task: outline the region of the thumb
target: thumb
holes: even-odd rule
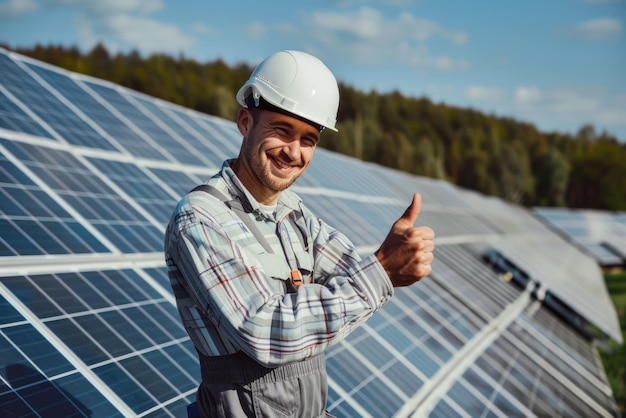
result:
[[[405,211],[398,221],[396,222],[396,226],[404,229],[412,227],[420,214],[422,201],[420,193],[414,193],[412,201],[409,207]]]

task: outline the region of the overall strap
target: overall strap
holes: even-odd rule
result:
[[[271,246],[261,231],[256,223],[248,214],[253,211],[249,204],[244,205],[243,202],[237,199],[230,199],[222,192],[213,186],[208,184],[200,184],[190,191],[202,191],[210,194],[225,204],[229,209],[233,210],[268,254],[274,254]],[[312,259],[312,247],[309,243],[302,214],[297,211],[287,217],[300,242],[300,243],[306,254]],[[299,260],[300,255],[293,253],[293,259],[289,264],[295,262],[296,266],[289,266],[292,268],[291,275],[289,282],[297,287],[305,282],[302,276],[301,271],[308,275],[312,272],[308,269],[301,270],[303,265],[308,265]],[[284,245],[281,238],[280,231],[277,229],[278,236],[284,249]],[[292,258],[289,254],[285,253],[288,259]]]
[[[246,211],[246,209],[241,201],[234,199],[230,199],[223,193],[213,186],[208,184],[201,184],[191,190],[191,192],[198,191],[203,191],[212,195],[224,203],[227,207],[235,212],[248,229],[255,237],[256,239],[268,253],[273,254],[273,251],[269,243],[254,221],[247,215],[251,210]]]

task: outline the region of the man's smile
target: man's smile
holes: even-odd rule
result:
[[[301,163],[295,162],[286,162],[279,157],[274,155],[268,154],[268,159],[281,171],[285,172],[289,172],[297,169],[301,167],[302,165]]]

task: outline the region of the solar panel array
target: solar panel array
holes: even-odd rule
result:
[[[241,139],[233,123],[170,104],[109,83],[62,70],[0,49],[0,383],[0,416],[184,417],[187,403],[193,402],[200,375],[195,350],[180,323],[161,252],[164,230],[174,205],[184,193],[217,171],[223,159],[236,156]],[[432,276],[411,287],[398,289],[392,301],[349,337],[326,351],[329,376],[329,410],[338,417],[617,416],[618,410],[592,338],[584,331],[591,325],[603,335],[622,341],[618,321],[595,261],[559,237],[526,210],[443,182],[401,173],[318,149],[311,168],[293,187],[316,214],[348,234],[363,254],[374,251],[407,205],[414,190],[422,193],[424,205],[418,223],[432,226],[438,237]]]
[[[585,251],[601,265],[608,268],[626,266],[626,212],[611,212],[595,210],[552,208],[535,208],[534,211],[537,215],[571,242]]]

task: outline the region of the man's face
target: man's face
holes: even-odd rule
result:
[[[262,203],[268,195],[277,197],[278,193],[288,188],[307,168],[311,160],[320,135],[319,131],[307,123],[289,116],[265,110],[255,110],[253,113],[246,109],[241,109],[238,116],[238,126],[244,137],[238,163],[241,169],[236,170],[238,176],[251,193]]]

